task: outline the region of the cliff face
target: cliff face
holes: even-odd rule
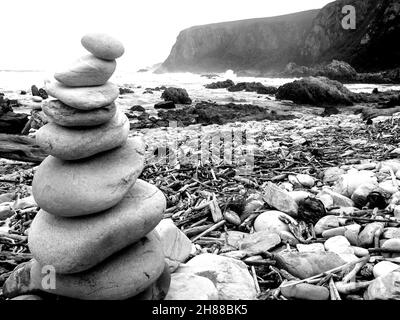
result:
[[[299,13],[270,18],[254,19],[198,26],[183,30],[179,35],[170,55],[161,67],[162,71],[220,72],[230,69],[237,71],[252,71],[256,72],[283,68],[289,62],[294,60],[300,46],[304,42],[304,38],[311,26],[312,22],[319,10],[312,10]]]
[[[372,71],[393,68],[400,66],[400,48],[399,44],[400,34],[400,0],[338,0],[329,4],[320,10],[314,10],[276,17],[246,20],[198,26],[184,30],[180,33],[170,54],[159,70],[166,72],[188,71],[193,72],[221,72],[232,69],[238,72],[244,72],[254,75],[259,75],[281,70],[290,62],[307,65],[328,62],[334,59],[346,61],[360,71]],[[341,22],[344,16],[342,9],[344,5],[353,5],[356,9],[356,30],[344,30]]]

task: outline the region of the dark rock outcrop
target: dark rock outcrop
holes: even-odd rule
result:
[[[119,91],[121,95],[126,94],[130,94],[134,93],[134,90],[130,88],[126,87],[119,87]]]
[[[220,89],[227,88],[231,87],[235,85],[233,81],[229,79],[226,79],[228,80],[215,82],[205,85],[205,88],[210,89]]]
[[[155,104],[154,107],[156,109],[175,109],[176,107],[174,103],[175,102],[170,101],[166,101],[164,102],[160,102]]]
[[[253,76],[266,76],[282,71],[288,63],[293,62],[299,65],[307,66],[330,62],[335,59],[347,62],[359,72],[373,72],[398,68],[400,59],[400,47],[397,42],[400,37],[400,4],[398,0],[337,0],[320,9],[269,18],[254,19],[213,24],[192,27],[181,32],[167,59],[157,71],[162,72],[178,72],[182,71],[199,72],[223,72],[231,68],[238,73]],[[356,30],[345,30],[342,25],[343,14],[341,9],[346,5],[353,5],[356,10]],[[399,71],[394,70],[392,74],[383,75],[391,79],[399,77]],[[327,73],[318,75],[330,76]]]
[[[354,94],[339,82],[323,77],[308,77],[285,84],[278,88],[276,96],[277,99],[286,100],[290,100],[298,104],[307,104],[319,106],[353,105],[353,96]]]
[[[165,101],[171,101],[176,104],[191,104],[192,102],[186,90],[187,89],[170,87],[165,89],[161,96],[161,98]]]
[[[242,83],[237,83],[237,84],[228,88],[228,91],[233,92],[243,91],[250,92],[255,92],[259,94],[274,94],[277,92],[277,88],[272,86],[265,86],[259,82],[240,82]]]
[[[129,109],[130,111],[143,112],[145,111],[145,108],[140,105],[135,105],[133,106]]]
[[[28,121],[28,115],[23,113],[13,113],[13,106],[18,105],[17,101],[4,98],[4,94],[0,94],[0,133],[15,134],[19,134],[23,129]]]

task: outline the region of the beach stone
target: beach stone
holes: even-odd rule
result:
[[[275,255],[275,258],[277,262],[277,266],[284,269],[294,276],[303,279],[308,278],[327,271],[340,266],[344,265],[346,263],[340,256],[335,253],[331,252],[296,252],[282,251]]]
[[[14,210],[12,210],[11,206],[8,204],[4,205],[0,205],[0,221],[3,221],[9,218],[15,214]]]
[[[385,275],[379,277],[374,280],[369,286],[367,290],[364,295],[365,300],[400,300],[400,268],[399,268]]]
[[[84,271],[98,264],[116,252],[138,241],[158,225],[166,206],[166,201],[162,192],[152,185],[139,178],[118,204],[105,211],[91,215],[77,217],[73,219],[56,216],[41,210],[36,215],[31,225],[29,234],[28,245],[32,254],[41,265],[52,265],[57,272],[66,274]]]
[[[113,60],[118,58],[123,55],[125,50],[123,44],[117,39],[107,34],[103,33],[88,33],[82,37],[81,42],[82,46],[91,53],[98,58],[108,60]]]
[[[326,251],[331,252],[333,252],[339,255],[344,261],[349,262],[357,260],[357,258],[351,245],[349,241],[343,236],[336,236],[326,240],[324,244]]]
[[[338,167],[332,167],[325,170],[323,178],[323,182],[326,186],[326,184],[331,184],[335,182],[339,179],[341,175],[345,174],[345,171],[342,169]]]
[[[374,241],[375,232],[382,233],[384,228],[384,224],[379,222],[374,222],[366,225],[362,231],[360,232],[358,236],[359,246],[367,248],[373,245]]]
[[[46,89],[49,95],[61,101],[65,104],[71,107],[82,110],[91,110],[108,106],[118,98],[119,94],[118,86],[110,82],[108,82],[101,86],[91,87],[69,87],[62,85],[60,82],[55,81],[46,83]]]
[[[395,238],[385,241],[381,247],[381,248],[385,249],[400,250],[400,239],[398,238]],[[400,253],[383,253],[382,255],[385,257],[389,258],[393,258],[400,257]]]
[[[382,236],[383,238],[387,239],[400,238],[400,228],[392,227],[388,227],[386,228],[385,228],[383,233]]]
[[[306,283],[302,283],[291,285],[292,281],[290,281],[283,284],[280,288],[280,290],[283,296],[290,299],[313,300],[328,300],[330,296],[329,290],[326,287],[314,285]]]
[[[281,231],[277,234],[280,236],[282,244],[283,243],[288,244],[294,246],[298,244],[299,242],[299,240],[289,231]]]
[[[287,191],[281,189],[269,181],[264,189],[263,196],[263,200],[270,206],[293,217],[296,217],[298,213],[298,206],[294,199],[290,195]]]
[[[339,218],[336,216],[330,215],[328,215],[323,217],[315,224],[314,228],[316,235],[322,235],[323,232],[330,229],[339,227]]]
[[[346,232],[347,228],[343,226],[343,227],[332,228],[324,231],[322,234],[322,237],[326,239],[331,238],[337,236],[344,236],[345,232]]]
[[[60,126],[54,123],[48,123],[36,132],[36,143],[43,148],[46,153],[63,160],[76,160],[86,158],[102,152],[116,148],[124,144],[128,138],[130,127],[129,120],[124,113],[118,111],[111,120],[102,125],[94,127],[70,128]]]
[[[205,253],[193,258],[186,263],[181,265],[177,270],[176,273],[190,273],[205,277],[212,281],[218,291],[219,300],[252,300],[256,298],[257,293],[252,276],[250,274],[245,263],[238,260],[213,254]]]
[[[115,103],[111,103],[110,105],[92,110],[88,111],[85,111],[70,107],[58,100],[50,100],[44,102],[42,108],[49,121],[65,127],[84,127],[95,126],[100,125],[105,123],[113,118],[116,112],[116,107]]]
[[[83,272],[71,274],[64,274],[56,273],[55,288],[47,287],[42,286],[42,281],[46,273],[42,273],[42,266],[34,259],[23,265],[18,272],[14,271],[6,281],[3,287],[3,294],[9,298],[39,290],[67,297],[85,300],[120,300],[130,298],[142,292],[158,279],[163,272],[165,264],[161,246],[158,236],[155,232],[151,232],[144,238],[132,245],[128,246],[89,270]]]
[[[177,228],[172,219],[164,219],[154,228],[158,233],[160,237],[163,248],[164,255],[170,271],[172,273],[178,268],[180,264],[186,261],[190,255],[193,249],[193,245],[191,241],[182,231]]]
[[[225,240],[226,245],[233,248],[238,249],[239,249],[239,245],[242,239],[244,239],[249,234],[240,231],[232,230],[228,230],[228,231],[222,234],[221,235],[221,239]]]
[[[367,249],[356,246],[352,246],[353,252],[354,250],[354,255],[358,257],[364,257],[369,255],[369,251]]]
[[[377,169],[379,171],[385,172],[389,172],[391,169],[395,175],[399,170],[400,172],[400,161],[397,159],[391,159],[389,160],[383,161],[378,164]]]
[[[144,146],[140,138],[130,138],[126,144],[120,147],[83,160],[73,161],[64,161],[49,155],[40,165],[34,176],[32,184],[33,195],[39,207],[51,214],[68,217],[85,215],[99,212],[107,209],[117,204],[130,189],[144,168]]]
[[[175,273],[171,275],[171,284],[167,295],[165,300],[218,300],[218,291],[213,282],[205,277],[190,273]]]
[[[289,182],[293,184],[296,187],[304,187],[309,188],[313,187],[315,183],[315,179],[309,175],[305,174],[298,174],[296,175],[289,175],[288,178]]]
[[[129,300],[164,300],[169,290],[170,285],[171,281],[171,274],[169,270],[169,268],[167,264],[166,263],[163,271],[160,277],[149,287],[144,291],[132,298],[128,299]]]
[[[237,259],[240,260],[246,257],[249,254],[245,251],[241,250],[234,250],[236,251],[231,251],[219,254],[226,257]]]
[[[332,197],[333,202],[333,206],[346,207],[353,207],[354,205],[353,201],[351,199],[336,192],[327,187],[323,187],[322,191],[318,194],[320,195],[324,195],[326,194]]]
[[[95,57],[94,55],[85,55],[77,60],[69,67],[64,70],[55,73],[54,78],[65,86],[74,87],[100,86],[105,84],[113,74],[116,68],[116,60],[109,61]]]
[[[361,228],[362,227],[358,224],[352,224],[347,226],[346,225],[346,230],[344,234],[344,235],[351,245],[355,246],[359,246],[359,238],[358,238]]]
[[[294,199],[297,204],[298,204],[306,199],[310,197],[313,197],[311,193],[307,192],[307,191],[298,190],[296,191],[289,191],[289,195]]]
[[[333,207],[334,202],[332,197],[328,194],[320,194],[315,197],[320,200],[323,204],[325,208],[328,208]]]
[[[266,231],[272,233],[278,233],[281,231],[290,231],[288,225],[279,218],[281,217],[285,218],[294,223],[296,223],[294,219],[288,215],[282,212],[274,210],[270,210],[272,211],[267,211],[262,213],[255,219],[254,224],[254,230],[257,232]]]
[[[281,239],[277,233],[272,233],[269,231],[260,231],[247,235],[244,239],[239,242],[239,249],[248,253],[252,255],[261,254],[266,252],[275,247],[281,243]]]
[[[377,278],[381,276],[384,276],[395,270],[399,269],[400,267],[400,265],[387,261],[381,261],[374,266],[373,271],[374,277]]]
[[[39,96],[32,96],[32,101],[35,102],[39,103],[43,101],[43,98]]]
[[[325,252],[325,249],[323,244],[321,243],[315,243],[311,244],[297,244],[296,247],[299,252]]]
[[[379,188],[383,191],[389,194],[389,195],[393,195],[395,193],[399,191],[397,186],[393,184],[393,181],[391,180],[388,180],[384,181],[379,184]],[[397,185],[400,185],[400,181],[399,180],[395,180],[397,181]]]
[[[239,215],[235,212],[232,210],[227,209],[223,214],[223,216],[226,222],[230,223],[234,225],[239,226],[241,223],[241,219]]]
[[[372,171],[365,170],[359,171],[351,171],[351,170],[344,174],[335,182],[334,191],[350,199],[356,189],[362,185],[367,184],[372,184],[377,185],[377,179]]]

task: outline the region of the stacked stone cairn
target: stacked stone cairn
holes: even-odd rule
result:
[[[162,299],[168,291],[170,278],[158,234],[153,230],[161,220],[166,204],[164,194],[154,186],[138,178],[144,167],[144,147],[140,139],[128,138],[129,122],[125,114],[117,109],[115,102],[119,94],[119,88],[109,80],[116,68],[116,61],[124,52],[124,47],[117,39],[104,34],[87,34],[81,40],[82,46],[90,52],[65,70],[55,73],[55,81],[47,83],[46,90],[54,99],[44,103],[43,110],[50,121],[36,133],[36,142],[50,154],[39,166],[34,176],[32,188],[34,198],[41,209],[32,222],[28,237],[28,244],[34,259],[15,271],[3,288],[5,295],[11,297],[40,289],[59,296],[81,299]],[[46,271],[55,269],[55,286],[43,280]],[[15,279],[30,279],[23,287],[15,288]]]

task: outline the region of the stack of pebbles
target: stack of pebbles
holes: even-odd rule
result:
[[[33,221],[29,232],[28,243],[34,259],[22,268],[20,272],[28,272],[30,278],[29,289],[37,289],[63,296],[81,299],[125,299],[137,296],[144,299],[161,298],[169,288],[169,276],[158,234],[153,230],[160,221],[166,205],[165,197],[156,187],[138,179],[144,167],[144,146],[139,139],[128,139],[129,122],[124,113],[118,111],[114,102],[120,93],[116,85],[108,81],[116,67],[116,59],[124,53],[124,47],[119,41],[105,34],[87,34],[82,39],[82,44],[91,54],[83,57],[66,70],[55,74],[56,81],[47,84],[47,93],[57,99],[45,103],[43,109],[50,121],[36,133],[37,143],[50,154],[37,169],[32,185],[34,198],[41,209]],[[43,287],[43,268],[51,266],[56,272],[55,288]],[[17,295],[6,282],[5,289],[9,296]]]

